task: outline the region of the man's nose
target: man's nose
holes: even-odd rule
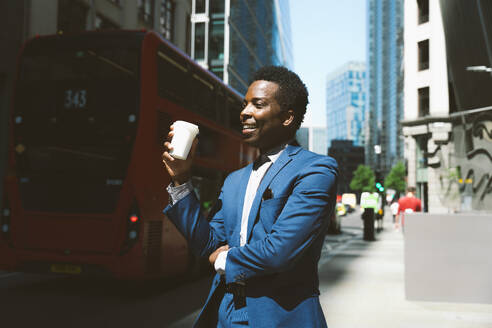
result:
[[[253,111],[252,110],[253,106],[250,105],[252,104],[247,104],[242,110],[240,114],[240,117],[241,121],[242,121],[247,118],[252,116]]]

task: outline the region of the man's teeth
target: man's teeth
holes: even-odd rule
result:
[[[243,129],[255,129],[256,127],[257,126],[251,125],[243,125]]]

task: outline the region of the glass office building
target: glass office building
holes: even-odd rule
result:
[[[399,123],[403,116],[403,67],[402,63],[403,53],[403,0],[367,0],[368,49],[367,54],[367,113],[368,117],[365,136],[366,140],[365,144],[366,162],[374,169],[384,174],[388,172],[395,163],[403,159],[403,140],[400,136]]]
[[[351,140],[355,146],[362,146],[364,142],[365,101],[365,91],[366,69],[364,62],[349,62],[327,76],[326,89],[327,141],[327,148],[331,146],[331,141],[336,139],[341,140]]]
[[[260,67],[267,65],[281,65],[292,68],[293,60],[291,38],[290,17],[288,1],[274,0],[193,0],[192,5],[193,11],[191,19],[192,25],[192,41],[191,48],[192,58],[241,93],[245,93],[251,78],[252,73]]]

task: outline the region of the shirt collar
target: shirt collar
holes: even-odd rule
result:
[[[273,163],[279,158],[281,154],[285,149],[289,143],[290,142],[286,142],[267,151],[262,154],[263,155],[267,156],[272,163]]]

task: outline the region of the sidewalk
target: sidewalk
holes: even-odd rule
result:
[[[321,303],[329,328],[424,328],[428,327],[437,328],[492,328],[492,305],[478,304],[442,303],[406,301],[404,290],[404,242],[402,233],[394,230],[391,223],[391,219],[387,216],[384,224],[385,230],[376,236],[377,242],[366,242],[357,238],[336,249],[330,257],[324,262],[320,262],[319,272],[320,278]]]

